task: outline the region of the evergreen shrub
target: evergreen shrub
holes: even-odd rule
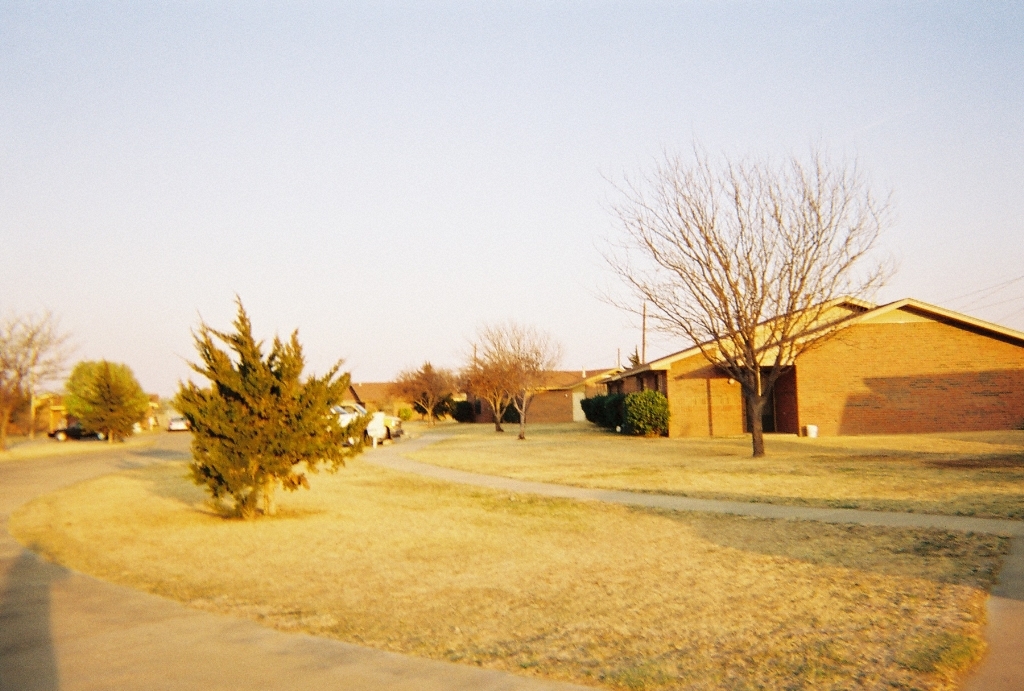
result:
[[[472,402],[465,400],[463,401],[455,402],[452,412],[452,417],[457,421],[461,423],[471,423],[475,421],[475,415],[474,406]]]
[[[630,434],[645,436],[655,436],[667,434],[669,417],[669,408],[667,399],[660,391],[650,390],[627,394],[623,403],[625,423],[625,428]]]
[[[604,428],[613,430],[624,427],[625,423],[623,404],[626,396],[619,394],[608,394],[581,400],[581,406],[587,420]]]

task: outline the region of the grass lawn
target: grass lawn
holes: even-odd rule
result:
[[[312,490],[281,495],[279,517],[246,522],[221,518],[210,511],[201,490],[186,481],[184,464],[168,463],[95,479],[34,500],[12,515],[10,529],[23,543],[72,568],[212,610],[244,616],[286,630],[302,630],[387,650],[617,689],[953,689],[959,676],[981,653],[985,598],[1008,542],[997,537],[662,512],[531,497],[445,484],[377,468],[357,459],[336,474],[312,477]],[[541,446],[537,429],[533,440],[517,448]]]
[[[635,438],[606,432],[587,423],[528,426],[527,441],[517,441],[514,430],[495,435],[492,425],[445,426],[444,431],[454,436],[411,455],[416,460],[463,470],[586,487],[657,492],[702,498],[818,506],[1024,519],[1024,431],[915,435],[863,436],[809,439],[786,435],[766,435],[767,458],[753,460],[748,436],[710,439]]]

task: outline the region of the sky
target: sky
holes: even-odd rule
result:
[[[129,364],[146,390],[172,396],[195,356],[192,333],[201,321],[229,330],[239,296],[262,339],[298,331],[310,371],[323,372],[340,358],[355,382],[386,380],[425,361],[457,368],[481,326],[511,319],[547,331],[562,345],[564,369],[611,367],[641,342],[639,321],[601,298],[617,288],[599,250],[619,232],[611,214],[616,182],[651,169],[661,154],[691,151],[695,142],[716,156],[786,157],[821,145],[836,159],[856,160],[878,194],[892,192],[896,214],[878,249],[898,262],[899,271],[875,301],[914,297],[1024,331],[1024,6],[1019,3],[746,3],[742,2],[344,3],[0,3],[0,316],[51,311],[76,344],[72,360],[101,358]],[[651,334],[647,354],[653,358],[686,346],[674,337]]]

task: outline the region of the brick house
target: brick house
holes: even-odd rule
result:
[[[381,411],[391,415],[397,415],[401,408],[413,408],[412,403],[396,398],[392,392],[393,383],[389,382],[367,382],[350,384],[346,395],[342,402],[348,404],[357,403],[372,412]]]
[[[832,337],[801,354],[777,382],[763,419],[765,432],[798,433],[805,425],[816,425],[821,435],[995,430],[1020,428],[1024,423],[1024,333],[911,299],[878,306],[856,300],[839,301],[834,314],[841,327]],[[613,376],[606,382],[610,393],[625,393],[654,388],[667,396],[671,412],[669,436],[725,436],[743,433],[747,428],[741,386],[707,361],[696,346]]]
[[[618,368],[568,371],[549,371],[544,374],[542,384],[534,396],[527,414],[527,422],[539,423],[581,422],[586,420],[579,402],[586,397],[591,397],[607,393],[606,381],[612,376],[623,371]],[[475,422],[493,422],[493,411],[488,403],[475,397],[470,393],[467,398],[474,404]]]

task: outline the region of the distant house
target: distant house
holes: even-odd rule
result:
[[[341,403],[358,403],[371,412],[376,411],[382,411],[395,416],[401,407],[412,408],[411,403],[396,399],[392,393],[392,382],[386,382],[350,383],[347,395]]]
[[[527,414],[527,421],[537,423],[581,422],[586,420],[579,402],[584,398],[607,393],[606,381],[612,376],[622,371],[618,368],[566,371],[550,371],[545,373],[538,391],[534,395]],[[493,411],[487,402],[475,397],[469,392],[466,397],[474,404],[475,422],[493,422]]]
[[[804,426],[815,425],[821,435],[932,432],[1013,429],[1024,425],[1024,333],[909,298],[879,306],[857,300],[840,301],[835,309],[842,328],[832,337],[800,355],[777,382],[763,418],[765,432],[798,433]],[[654,388],[667,396],[671,412],[669,437],[738,435],[748,429],[742,390],[727,374],[709,363],[695,346],[610,377],[607,382],[609,392],[620,394]]]

